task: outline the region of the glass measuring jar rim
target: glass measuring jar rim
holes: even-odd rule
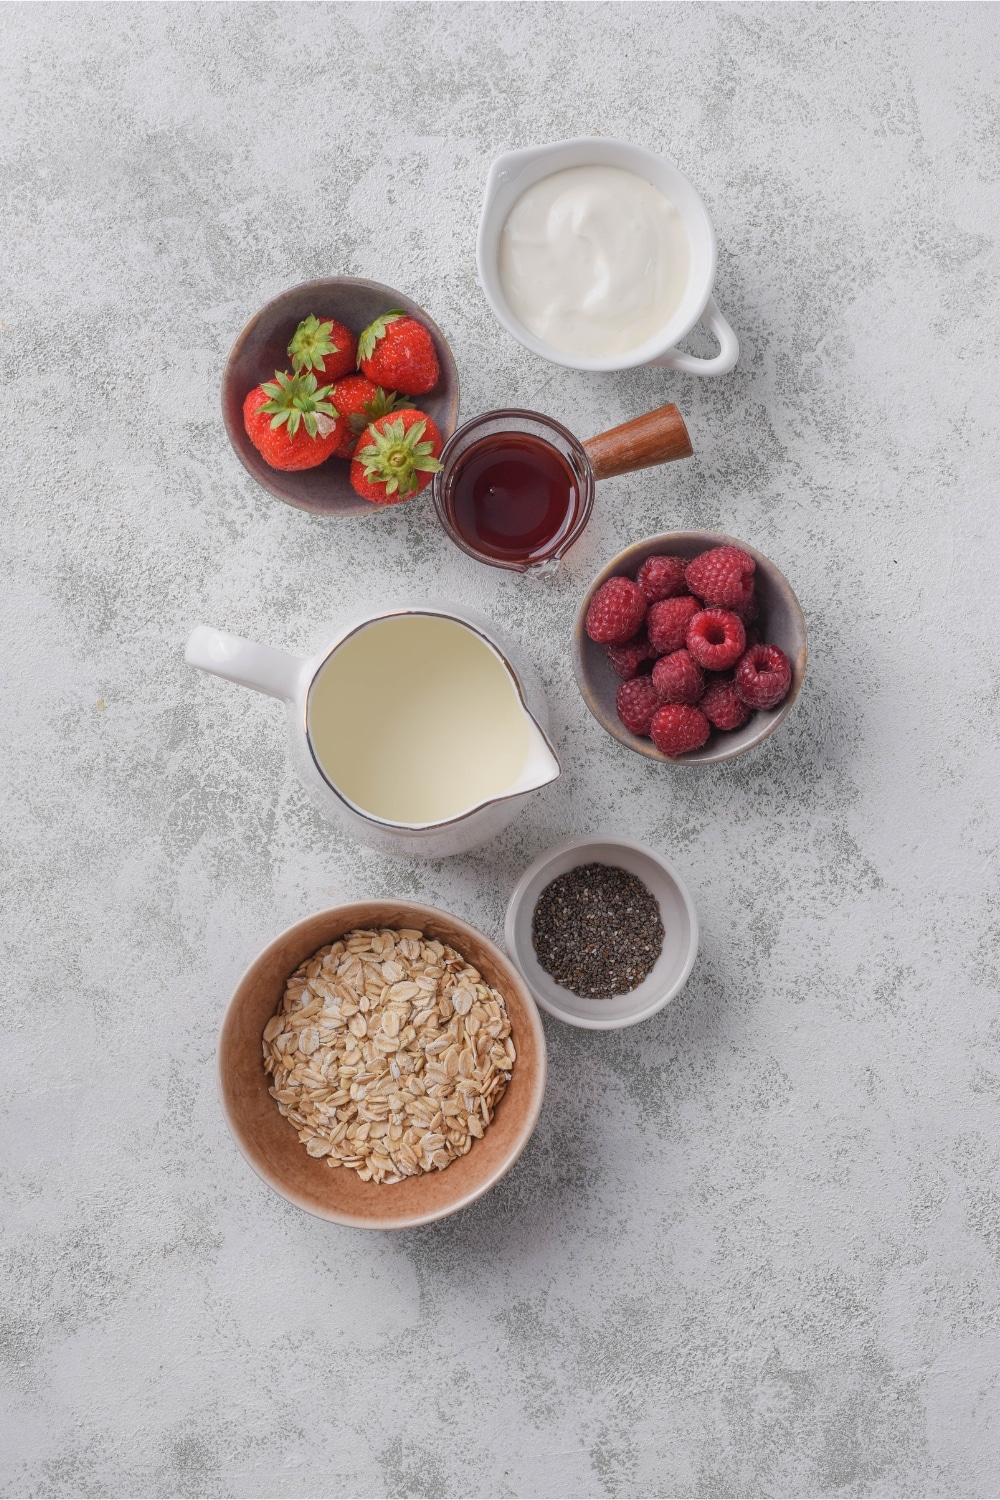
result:
[[[471,419],[456,430],[440,454],[441,469],[434,475],[432,496],[440,524],[455,545],[475,559],[488,565],[514,571],[539,574],[552,572],[586,527],[593,509],[596,485],[594,470],[583,444],[562,424],[542,414],[524,409],[495,409]],[[554,533],[549,542],[533,552],[529,558],[504,557],[476,547],[458,528],[453,513],[454,485],[462,460],[475,446],[492,437],[498,438],[524,436],[535,439],[551,447],[571,469],[576,489],[576,499],[567,512],[566,522]]]

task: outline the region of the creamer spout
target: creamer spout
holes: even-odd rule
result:
[[[536,790],[557,779],[561,772],[561,765],[548,740],[531,714],[525,710],[529,741],[527,754],[521,774],[509,789],[506,795],[512,795]]]

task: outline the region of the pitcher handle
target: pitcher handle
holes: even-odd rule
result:
[[[294,700],[305,660],[279,649],[253,642],[200,624],[193,631],[186,642],[185,657],[187,663],[199,669],[286,701]]]
[[[735,367],[739,356],[739,342],[732,328],[722,314],[711,294],[698,321],[706,325],[720,344],[720,352],[712,358],[702,358],[692,354],[673,349],[649,361],[649,365],[666,367],[685,373],[702,376],[727,374]]]

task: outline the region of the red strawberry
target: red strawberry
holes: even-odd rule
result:
[[[312,468],[322,463],[333,454],[349,427],[347,422],[328,399],[330,387],[317,387],[316,376],[276,372],[275,380],[254,388],[246,397],[243,408],[244,426],[253,444],[272,468],[289,471]]]
[[[429,484],[434,473],[442,468],[438,458],[443,445],[437,426],[424,412],[411,408],[404,408],[374,420],[360,437],[350,469],[350,482],[358,494],[378,505],[392,505],[408,499]]]
[[[322,321],[311,315],[300,323],[288,347],[287,352],[297,373],[315,372],[321,381],[332,382],[356,367],[357,341],[351,330],[341,323],[330,320]]]
[[[410,395],[419,395],[431,391],[440,379],[440,366],[429,330],[397,309],[374,320],[360,335],[358,341],[358,366],[367,377],[384,388]]]
[[[360,437],[370,423],[394,410],[399,400],[394,392],[387,393],[361,374],[355,373],[335,382],[331,398],[341,415],[347,417],[349,428],[334,454],[338,457],[352,458]]]

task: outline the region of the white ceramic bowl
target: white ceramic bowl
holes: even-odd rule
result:
[[[528,349],[554,363],[581,370],[606,371],[651,364],[697,375],[723,375],[734,367],[740,354],[737,338],[712,297],[717,258],[716,236],[706,207],[690,180],[666,158],[629,142],[603,137],[587,137],[505,153],[494,161],[488,175],[477,243],[478,271],[486,298],[501,324]],[[555,172],[570,168],[595,165],[617,167],[634,173],[661,190],[674,203],[681,216],[689,244],[690,268],[684,294],[673,317],[651,338],[627,353],[587,358],[556,349],[530,332],[511,311],[500,281],[498,258],[501,232],[512,207],[530,186]],[[673,348],[701,321],[719,341],[720,352],[712,358],[702,358]]]
[[[694,903],[680,875],[657,853],[639,843],[606,835],[570,838],[544,852],[527,870],[510,897],[505,920],[505,946],[538,1004],[557,1020],[582,1028],[598,1030],[619,1029],[646,1020],[672,1000],[686,983],[698,953],[699,927]],[[584,998],[559,985],[539,964],[532,941],[532,916],[541,892],[553,879],[580,865],[595,862],[623,868],[641,879],[657,900],[665,932],[663,950],[650,975],[630,993],[605,999]]]

